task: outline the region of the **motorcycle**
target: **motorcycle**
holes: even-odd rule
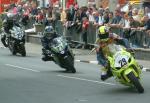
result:
[[[22,55],[24,58],[26,56],[25,43],[25,33],[23,29],[20,29],[22,28],[14,25],[12,29],[10,31],[10,36],[7,37],[8,45],[8,47],[12,54],[15,55],[18,53]]]
[[[54,59],[52,60],[61,67],[66,69],[66,71],[71,71],[72,73],[76,73],[76,70],[74,66],[74,55],[71,50],[65,38],[61,36],[61,37],[54,38],[50,44],[49,45],[50,49],[51,48],[50,52],[51,50],[51,53],[46,53],[51,55],[48,56],[50,56]]]
[[[134,57],[131,53],[126,51],[126,47],[125,49],[123,46],[115,44],[110,44],[104,48],[104,50],[109,51],[107,56],[106,56],[110,64],[110,66],[113,76],[117,79],[115,80],[122,84],[128,86],[132,86],[136,88],[139,93],[143,93],[144,91],[144,89],[140,82],[141,74],[141,68],[140,66],[136,61]]]

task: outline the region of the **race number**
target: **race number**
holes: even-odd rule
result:
[[[122,67],[126,65],[127,65],[129,58],[127,55],[119,55],[115,57],[115,65],[113,66],[118,67]]]

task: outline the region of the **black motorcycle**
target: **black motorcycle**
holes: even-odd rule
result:
[[[66,39],[61,36],[61,37],[54,38],[50,44],[49,43],[49,47],[52,49],[50,51],[52,52],[48,54],[51,54],[48,56],[53,57],[53,61],[61,67],[66,69],[66,71],[74,73],[76,73],[76,70],[74,66],[74,53],[73,55],[72,51],[69,46],[66,40]]]

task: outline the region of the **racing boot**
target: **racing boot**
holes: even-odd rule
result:
[[[108,66],[102,69],[101,77],[101,80],[104,81],[112,76],[112,74],[110,66]]]
[[[50,57],[46,55],[42,55],[44,56],[41,58],[43,61],[52,61],[53,59],[53,57]]]

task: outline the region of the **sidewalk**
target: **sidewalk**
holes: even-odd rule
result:
[[[137,59],[146,60],[150,60],[150,49],[148,48],[135,48],[135,56]],[[28,42],[36,44],[41,44],[41,42],[40,37],[42,36],[38,35],[33,34],[35,35],[30,34],[32,35],[27,35],[27,42]],[[89,52],[91,51],[88,50],[74,49],[74,53],[77,55],[89,55]]]

